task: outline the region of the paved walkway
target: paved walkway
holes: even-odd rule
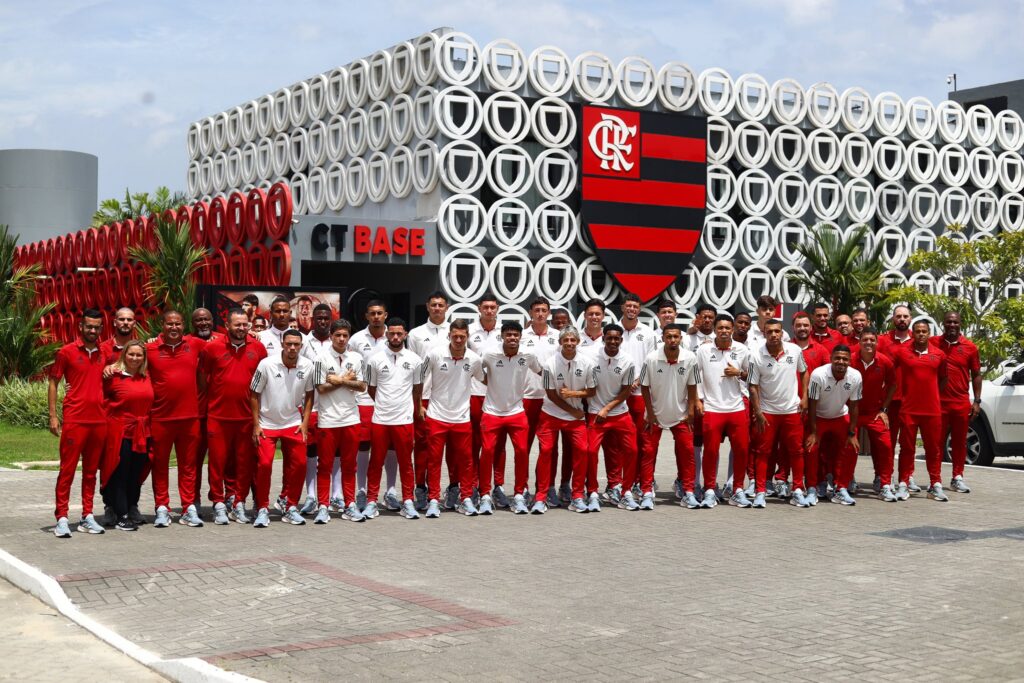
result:
[[[329,525],[294,527],[276,522],[263,531],[240,526],[154,529],[59,540],[51,537],[53,472],[0,472],[0,491],[6,504],[0,546],[58,579],[68,595],[84,612],[149,650],[168,657],[198,656],[219,666],[265,680],[306,681],[339,676],[354,680],[565,679],[681,678],[823,680],[854,676],[884,679],[943,680],[1020,677],[1024,668],[1024,513],[1017,502],[1024,472],[972,468],[967,475],[976,491],[943,505],[921,497],[891,505],[863,495],[853,509],[825,503],[805,511],[772,501],[767,510],[684,510],[663,490],[656,511],[639,514],[612,509],[580,516],[558,508],[541,517],[500,514],[474,520],[448,512],[439,520],[408,521],[390,513],[362,525],[334,519]],[[670,439],[664,439],[657,478],[667,490],[673,478]],[[870,461],[860,459],[861,478],[869,479]]]
[[[0,680],[49,682],[66,681],[106,683],[113,680],[138,682],[161,681],[165,679],[111,647],[32,596],[0,579],[0,640],[3,644],[3,669],[0,673]]]

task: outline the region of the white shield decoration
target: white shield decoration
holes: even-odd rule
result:
[[[576,118],[568,104],[562,100],[552,97],[547,97],[539,100],[533,104],[531,111],[535,136],[545,147],[558,148],[566,146],[574,139],[576,132]]]
[[[379,151],[373,153],[370,157],[367,164],[367,194],[369,199],[376,203],[382,202],[387,196],[389,189],[389,170],[388,165],[389,159],[385,153]]]
[[[534,270],[538,292],[547,298],[553,303],[564,303],[570,300],[576,293],[578,288],[577,271],[576,266],[572,260],[564,254],[554,253],[545,256],[539,260],[535,266]]]
[[[459,141],[448,144],[441,152],[439,162],[439,169],[442,182],[452,191],[458,193],[472,193],[478,190],[483,184],[486,178],[486,162],[482,151],[476,144],[466,141]]]
[[[530,113],[529,109],[521,97],[513,93],[504,92],[493,94],[483,105],[483,125],[489,136],[497,142],[504,144],[515,144],[522,141],[530,133]]]
[[[542,46],[533,51],[529,58],[528,76],[530,83],[543,97],[559,97],[565,94],[572,86],[572,65],[566,53],[554,46]]]
[[[444,290],[448,292],[455,298],[462,301],[474,301],[484,293],[488,285],[488,276],[487,264],[482,254],[472,249],[456,249],[443,258],[440,268],[440,277]]]
[[[489,268],[491,289],[495,292],[501,301],[512,303],[519,303],[526,299],[535,288],[535,284],[533,264],[528,257],[519,252],[504,252],[490,262]]]
[[[413,185],[418,193],[425,194],[432,192],[438,183],[438,161],[439,153],[436,143],[430,140],[421,140],[414,149],[413,154],[412,177]]]
[[[596,256],[590,256],[582,261],[577,268],[577,276],[581,297],[587,299],[595,298],[604,301],[609,301],[615,289],[615,281],[607,272]]]
[[[390,121],[390,110],[386,103],[377,101],[373,103],[370,108],[367,117],[368,143],[369,147],[376,151],[382,150],[389,145],[390,139],[389,131]]]
[[[412,153],[406,146],[399,146],[393,150],[390,157],[389,171],[389,186],[391,194],[399,199],[408,196],[412,189]]]
[[[533,163],[531,159],[521,147],[510,145],[503,145],[496,148],[489,154],[487,162],[487,180],[490,187],[497,193],[505,197],[516,197],[522,195],[532,186],[534,177]]]
[[[527,205],[517,198],[504,198],[494,202],[488,210],[487,215],[488,234],[495,245],[504,250],[511,251],[522,249],[528,244],[533,235],[534,226],[532,213]]]
[[[517,90],[525,83],[527,76],[526,59],[524,54],[517,44],[507,40],[500,39],[491,42],[483,49],[483,74],[486,81],[494,90],[505,91]]]
[[[442,35],[438,40],[435,53],[438,72],[442,79],[453,85],[468,85],[474,82],[480,76],[482,65],[479,48],[476,42],[468,34],[457,32]]]
[[[434,113],[441,132],[451,139],[465,139],[476,135],[482,124],[482,115],[480,100],[476,95],[467,89],[459,86],[452,86],[440,92],[434,100]]]
[[[575,162],[563,149],[549,149],[539,155],[535,161],[535,168],[536,184],[542,195],[548,200],[564,200],[576,189],[577,171]]]
[[[401,94],[396,96],[391,105],[391,110],[389,132],[392,145],[405,145],[409,143],[413,134],[413,101],[407,94]]]
[[[471,248],[482,242],[487,233],[487,225],[486,212],[480,201],[471,195],[459,194],[448,198],[441,206],[438,213],[438,227],[443,237],[448,244],[461,248]]]

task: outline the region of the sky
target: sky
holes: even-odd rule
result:
[[[189,123],[444,25],[470,34],[482,46],[499,37],[515,42],[527,53],[543,45],[557,45],[570,56],[597,49],[617,61],[632,54],[647,58],[656,66],[678,59],[698,72],[711,67],[725,68],[734,78],[752,71],[772,81],[792,77],[805,87],[827,80],[841,92],[849,86],[861,86],[873,95],[891,90],[905,99],[921,95],[936,103],[947,97],[946,75],[956,72],[960,89],[1024,78],[1024,1],[1000,0],[970,2],[939,0],[722,0],[718,2],[570,0],[544,2],[483,0],[352,2],[175,1],[147,2],[72,0],[23,1],[0,0],[0,148],[44,148],[82,151],[99,156],[99,199],[123,195],[125,189],[148,192],[161,185],[184,190],[187,164],[186,134]]]

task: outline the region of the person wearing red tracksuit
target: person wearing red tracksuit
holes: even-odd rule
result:
[[[828,305],[823,303],[817,303],[812,306],[812,324],[811,339],[815,342],[825,347],[830,354],[832,349],[836,344],[845,343],[845,336],[836,330],[828,327],[829,311]]]
[[[163,325],[161,334],[147,345],[147,364],[155,396],[152,412],[152,462],[151,475],[156,508],[155,527],[160,528],[170,525],[169,468],[170,453],[173,447],[177,458],[178,478],[178,491],[182,509],[180,524],[191,527],[201,527],[203,523],[194,504],[195,496],[195,453],[199,440],[199,412],[198,397],[199,353],[206,344],[194,338],[183,336],[184,326],[182,313],[168,309],[162,316]]]
[[[753,458],[755,462],[755,499],[752,504],[756,509],[765,507],[769,461],[780,461],[771,457],[775,447],[784,452],[783,458],[794,468],[792,504],[798,507],[807,507],[803,492],[803,427],[802,414],[807,410],[806,398],[802,398],[801,387],[807,384],[807,365],[801,349],[794,344],[783,341],[782,321],[771,319],[764,324],[765,342],[757,347],[751,354],[748,377],[753,428]]]
[[[837,488],[831,502],[846,505],[855,505],[855,501],[843,485],[850,480],[854,461],[859,450],[855,427],[858,421],[859,402],[863,391],[863,382],[859,371],[850,368],[850,348],[844,344],[837,344],[832,351],[830,364],[822,366],[812,371],[808,386],[808,428],[810,432],[805,441],[807,452],[805,467],[805,479],[807,487],[806,502],[812,506],[818,503],[819,454],[823,449],[837,452],[835,463]]]
[[[864,429],[869,440],[876,481],[876,490],[880,499],[887,502],[898,501],[898,493],[892,485],[893,463],[888,409],[896,390],[896,375],[893,361],[883,354],[877,353],[878,339],[877,329],[869,326],[861,330],[857,349],[850,366],[860,372],[863,382],[862,398],[859,405],[858,430]]]
[[[207,456],[208,448],[207,431],[208,397],[204,387],[199,387],[198,400],[199,438],[195,449],[194,466],[195,477],[194,486],[194,503],[198,514],[200,510],[202,482],[202,469]],[[193,332],[189,337],[203,343],[212,343],[223,339],[224,335],[214,330],[213,315],[208,309],[200,307],[192,311],[191,320]]]
[[[558,331],[547,323],[550,305],[546,298],[538,297],[529,304],[530,324],[524,328],[520,344],[521,353],[534,355],[540,365],[545,366],[548,360],[558,353],[560,348]],[[537,491],[538,495],[543,494],[554,507],[571,500],[571,486],[569,482],[573,469],[571,446],[571,437],[563,437],[563,461],[561,482],[561,502],[558,496],[559,492],[554,486],[558,472],[558,442],[554,444],[551,455],[545,462],[552,472],[543,476],[538,472],[534,473],[537,481],[549,481],[553,490]],[[546,401],[546,392],[540,375],[530,375],[523,402],[528,424],[528,450],[532,449],[533,443],[542,418],[542,408]],[[501,486],[497,484],[493,493],[496,507],[509,507],[509,502]]]
[[[389,450],[394,452],[398,462],[402,501],[399,512],[408,519],[420,518],[414,503],[415,477],[412,456],[414,437],[413,414],[422,401],[422,358],[404,346],[408,328],[404,319],[393,317],[385,321],[387,346],[372,356],[367,363],[366,371],[369,396],[374,399],[374,411],[371,427],[371,455],[367,473],[367,505],[363,514],[368,520],[378,516],[377,504],[383,467]]]
[[[82,512],[78,530],[92,534],[103,534],[103,528],[95,519],[92,512],[97,470],[100,469],[107,429],[107,419],[103,405],[103,390],[104,358],[97,342],[103,326],[102,313],[93,309],[86,309],[82,314],[79,324],[79,339],[62,347],[57,353],[53,364],[49,371],[48,392],[49,428],[51,433],[59,437],[60,466],[55,491],[56,502],[54,535],[60,538],[71,538],[71,533],[68,521],[70,492],[78,464],[82,460]],[[62,379],[67,382],[62,419],[56,415],[58,386]]]
[[[630,489],[636,479],[637,465],[636,438],[635,429],[626,404],[636,378],[636,370],[631,358],[621,352],[622,328],[616,324],[608,324],[603,330],[604,344],[588,355],[595,361],[595,395],[587,401],[588,417],[588,444],[589,456],[595,463],[602,446],[604,450],[607,484],[604,499],[626,510],[634,510],[639,507]]]
[[[714,327],[717,309],[709,304],[702,304],[697,306],[693,323],[683,340],[682,347],[695,354],[701,346],[714,343]],[[702,426],[702,416],[695,413],[691,424],[693,432],[694,446],[695,476],[695,491],[699,492],[703,490],[702,476],[703,433]],[[676,492],[678,498],[682,499],[681,490]]]
[[[250,385],[250,405],[253,428],[253,441],[257,448],[257,462],[255,476],[256,515],[253,524],[254,529],[269,527],[269,515],[271,476],[276,447],[280,443],[284,461],[285,500],[282,521],[295,525],[304,525],[305,521],[299,512],[297,505],[304,479],[309,420],[312,409],[314,388],[313,363],[299,354],[303,341],[302,332],[291,328],[282,334],[279,341],[281,351],[260,361]],[[238,481],[239,491],[248,491],[252,482],[240,477]]]
[[[333,493],[331,481],[337,463],[340,477],[342,518],[349,521],[360,522],[366,521],[356,502],[357,457],[362,429],[357,396],[366,391],[363,356],[348,347],[352,329],[351,323],[342,318],[330,324],[331,346],[320,350],[314,365],[314,382],[319,396],[318,455],[316,490],[318,508],[314,523],[323,525],[330,520],[329,509]]]
[[[943,317],[944,335],[931,337],[930,343],[946,354],[948,379],[941,392],[942,424],[941,440],[945,441],[951,434],[952,479],[950,485],[952,491],[969,494],[970,490],[963,477],[966,460],[966,442],[969,423],[980,414],[982,382],[979,353],[976,345],[961,334],[961,318],[959,313],[949,311]],[[970,397],[972,391],[974,398],[972,403]]]
[[[468,348],[469,326],[465,320],[457,319],[450,324],[447,335],[449,340],[447,345],[435,344],[428,350],[422,366],[423,384],[431,385],[431,401],[423,399],[419,411],[427,432],[428,459],[425,465],[428,502],[427,517],[439,517],[440,478],[442,455],[447,460],[450,483],[456,486],[460,502],[455,509],[467,516],[476,516],[477,510],[472,498],[476,475],[472,458],[472,429],[470,415],[470,399],[473,382],[484,380],[480,356]]]
[[[682,347],[683,327],[672,322],[662,328],[663,343],[660,348],[650,353],[641,368],[639,380],[644,400],[647,433],[644,438],[640,482],[642,497],[637,509],[654,510],[654,456],[660,443],[663,430],[670,430],[673,436],[677,475],[683,495],[682,504],[692,508],[698,505],[693,493],[695,470],[692,424],[697,398],[696,355]]]
[[[108,458],[117,460],[117,464],[108,481],[108,495],[116,520],[116,530],[135,531],[138,527],[129,516],[129,509],[137,506],[140,494],[142,465],[149,460],[150,412],[154,397],[153,388],[146,371],[146,345],[140,340],[130,340],[126,342],[121,356],[115,363],[119,370],[104,380],[104,399],[109,420],[107,438]]]
[[[432,349],[436,346],[444,347],[448,342],[449,322],[447,322],[448,298],[441,290],[431,292],[426,301],[428,317],[427,322],[410,330],[407,340],[408,347],[424,360]],[[430,457],[429,431],[417,408],[414,414],[415,443],[414,448],[414,463],[416,479],[415,501],[417,510],[426,510],[428,503],[427,473]],[[450,460],[448,464],[449,484],[442,506],[448,509],[455,509],[459,501],[458,471]],[[425,406],[429,406],[432,391],[429,381],[423,385],[422,399]]]
[[[641,368],[647,356],[657,348],[657,336],[651,328],[638,321],[641,310],[641,300],[636,294],[627,293],[620,308],[621,314],[619,324],[623,329],[623,340],[619,353],[626,353],[632,360],[636,368]],[[645,407],[638,379],[630,396],[627,400],[627,407],[637,433],[637,452],[642,453],[644,448],[643,443],[645,439]]]
[[[896,351],[900,348],[911,344],[912,336],[910,331],[911,315],[910,309],[903,305],[898,305],[893,309],[892,320],[892,330],[878,337],[878,352],[894,360]],[[899,460],[909,458],[911,472],[913,468],[914,451],[903,455],[900,436],[903,422],[901,417],[902,399],[902,385],[900,367],[896,366],[896,379],[897,389],[888,410],[890,437],[894,452],[898,445],[900,449]],[[907,483],[909,492],[914,493],[922,491],[911,475]]]
[[[200,351],[200,386],[209,395],[206,424],[209,453],[208,465],[209,499],[214,504],[214,522],[220,525],[227,524],[230,518],[241,524],[248,523],[244,505],[250,486],[236,489],[236,482],[251,482],[256,462],[256,454],[252,437],[253,424],[250,403],[250,386],[259,363],[268,355],[263,344],[248,333],[249,324],[248,317],[241,308],[229,310],[227,317],[227,336],[206,344]]]
[[[809,314],[804,311],[798,311],[792,316],[793,343],[801,348],[807,368],[808,376],[817,368],[830,363],[830,354],[825,348],[811,339],[812,322]],[[780,459],[777,465],[774,482],[777,495],[784,498],[789,496],[788,487],[785,483],[788,479],[791,468],[788,462],[784,461],[784,454],[779,453]],[[809,434],[807,414],[805,411],[804,416],[804,441]],[[800,386],[801,397],[806,395],[805,386]],[[806,465],[806,448],[803,459]],[[803,478],[803,472],[799,472],[799,477]]]
[[[135,315],[132,309],[125,307],[116,310],[113,325],[113,336],[100,343],[104,366],[109,366],[119,361],[126,344],[134,338],[135,328]],[[104,501],[104,526],[115,526],[118,522],[112,506],[112,500],[105,491],[106,484],[119,464],[119,451],[114,450],[120,444],[111,444],[108,440],[100,471],[100,492]],[[135,526],[146,522],[137,507],[131,506],[128,515]]]
[[[590,459],[586,418],[583,401],[594,396],[596,392],[594,372],[595,363],[590,354],[578,354],[579,332],[569,325],[558,333],[560,350],[544,362],[542,379],[545,392],[537,433],[540,450],[536,470],[536,501],[530,513],[543,514],[546,510],[546,501],[553,479],[551,463],[555,455],[559,438],[569,441],[569,449],[563,448],[563,458],[573,457],[570,511],[582,513],[600,511],[597,475],[597,458]],[[525,497],[517,491],[513,505],[513,512],[520,514],[527,512]]]
[[[733,318],[727,314],[719,314],[715,320],[715,343],[702,345],[698,350],[695,373],[699,396],[695,405],[695,413],[702,415],[704,449],[702,466],[704,493],[700,507],[711,508],[717,506],[716,483],[719,464],[719,450],[723,437],[728,436],[733,451],[735,476],[732,495],[728,499],[730,504],[740,507],[750,507],[751,503],[744,492],[744,479],[746,475],[750,435],[750,420],[744,393],[749,363],[749,351],[746,346],[732,340]]]
[[[502,346],[498,351],[491,350],[482,354],[481,362],[486,378],[486,393],[481,420],[482,444],[477,478],[481,494],[478,513],[482,515],[493,514],[494,505],[490,490],[493,463],[499,450],[503,448],[506,437],[511,441],[514,457],[514,494],[525,496],[528,492],[529,464],[529,452],[527,447],[528,425],[523,405],[523,399],[531,373],[539,374],[543,369],[533,354],[520,354],[521,325],[514,321],[505,321],[501,327]]]
[[[900,436],[899,481],[898,495],[902,493],[914,471],[917,432],[920,430],[925,452],[926,465],[930,480],[927,497],[940,502],[949,500],[942,489],[941,480],[942,446],[941,442],[942,420],[942,407],[940,393],[948,381],[946,354],[930,343],[930,326],[926,321],[918,320],[911,327],[913,341],[911,345],[900,348],[894,355],[895,364],[899,371],[902,393],[901,419],[903,423]]]

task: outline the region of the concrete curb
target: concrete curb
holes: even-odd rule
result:
[[[80,611],[66,595],[57,581],[43,572],[0,548],[0,576],[19,588],[31,594],[110,645],[143,665],[172,680],[182,683],[202,683],[208,681],[223,683],[259,683],[259,680],[237,673],[226,671],[198,658],[188,658],[166,659],[135,644]]]

